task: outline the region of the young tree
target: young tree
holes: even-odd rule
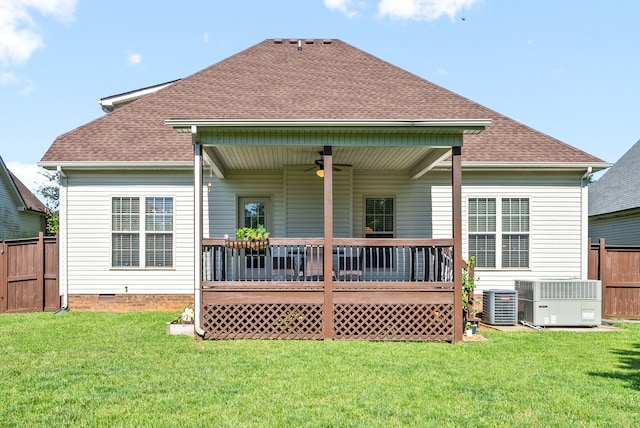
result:
[[[40,173],[48,180],[48,182],[40,186],[37,191],[44,199],[45,203],[51,212],[47,217],[46,222],[46,234],[51,236],[57,234],[59,227],[59,173],[57,172],[44,171]]]

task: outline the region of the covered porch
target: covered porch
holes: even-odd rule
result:
[[[297,121],[233,121],[171,120],[166,122],[178,131],[191,133],[194,146],[195,236],[194,254],[197,261],[195,277],[196,330],[207,339],[238,339],[243,338],[282,339],[438,340],[456,342],[462,340],[462,275],[464,264],[461,255],[461,154],[464,134],[481,132],[489,122],[484,120],[420,121],[316,121],[312,123]],[[312,166],[319,152],[321,156],[322,182],[322,227],[320,236],[289,233],[271,235],[267,244],[257,249],[233,248],[223,236],[206,234],[203,226],[205,199],[231,181],[232,171]],[[350,237],[336,231],[334,174],[346,165],[355,175],[359,171],[400,171],[407,174],[407,180],[417,180],[445,159],[449,159],[451,214],[451,232],[449,237],[435,239],[424,232],[411,236],[369,234],[351,219]],[[213,191],[203,173],[205,169],[220,181]],[[299,153],[300,160],[292,163],[291,152]],[[209,210],[207,224],[217,221]],[[268,156],[260,156],[266,145],[270,151]]]

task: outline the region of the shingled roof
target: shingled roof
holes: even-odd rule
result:
[[[49,210],[44,203],[41,202],[10,170],[6,167],[2,158],[0,156],[0,174],[6,174],[12,182],[16,195],[22,202],[24,209],[43,214],[48,214]]]
[[[613,213],[635,209],[640,209],[640,169],[638,166],[640,163],[640,141],[638,141],[596,182],[589,186],[589,216],[593,216]]]
[[[65,134],[57,138],[42,159],[42,163],[95,162],[185,162],[193,159],[190,136],[177,133],[163,122],[168,119],[342,119],[422,120],[429,119],[491,119],[491,124],[481,134],[464,136],[463,161],[523,163],[604,163],[597,158],[384,61],[339,40],[301,40],[298,50],[298,40],[268,39],[205,69]]]

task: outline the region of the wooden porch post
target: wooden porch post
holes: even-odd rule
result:
[[[454,252],[453,256],[454,296],[454,335],[453,342],[458,342],[462,340],[463,330],[462,295],[462,213],[461,202],[462,196],[461,192],[462,182],[461,159],[461,147],[453,147],[452,152],[452,209]]]
[[[333,227],[333,179],[332,150],[331,146],[325,146],[323,155],[324,181],[324,269],[323,273],[324,279],[323,327],[323,336],[324,340],[331,340],[334,334],[333,313]]]

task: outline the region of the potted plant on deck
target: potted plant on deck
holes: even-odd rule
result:
[[[175,319],[167,323],[167,334],[174,335],[183,335],[194,336],[194,321],[195,313],[194,308],[192,303],[185,306],[181,314]]]
[[[255,228],[247,227],[236,229],[236,239],[226,239],[225,244],[228,248],[241,249],[263,249],[267,247],[269,234],[263,225],[259,225]]]

